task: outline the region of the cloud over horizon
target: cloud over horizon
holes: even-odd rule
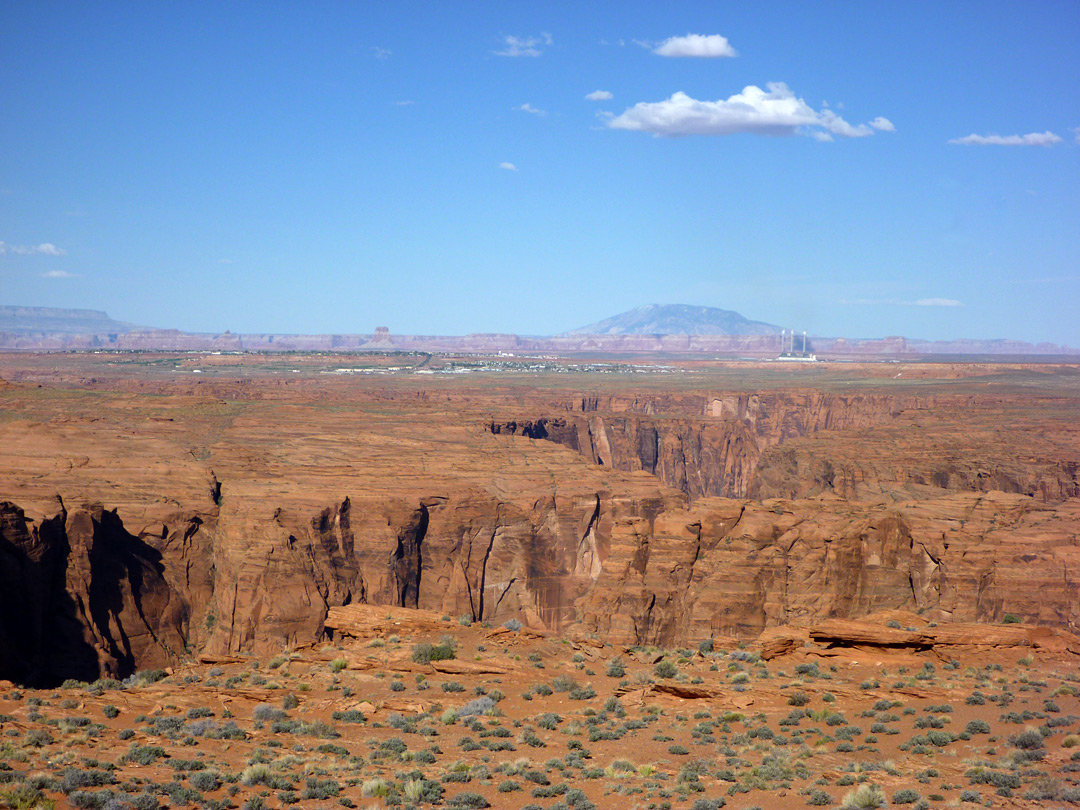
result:
[[[1003,136],[995,134],[983,135],[973,134],[960,138],[951,139],[947,143],[961,145],[988,145],[1011,146],[1050,146],[1061,142],[1063,138],[1050,131],[1040,133],[1030,133],[1023,135],[1013,135]]]
[[[37,255],[60,256],[66,255],[66,250],[58,247],[50,243],[43,243],[36,245],[13,245],[0,241],[0,255],[10,254],[17,255]]]
[[[962,307],[963,303],[956,299],[938,298],[924,298],[914,302],[914,306],[927,307]]]
[[[549,46],[553,44],[553,37],[548,33],[544,32],[538,37],[519,37],[507,34],[503,39],[504,49],[500,51],[493,51],[494,55],[509,57],[538,57],[543,53],[538,46]]]
[[[671,37],[665,40],[652,51],[656,54],[667,57],[711,58],[736,57],[738,53],[724,36],[717,35],[688,34],[680,37]]]
[[[815,111],[802,99],[795,96],[784,82],[767,83],[765,91],[754,85],[746,86],[742,92],[716,101],[698,101],[680,90],[662,102],[641,102],[605,122],[611,128],[648,132],[656,136],[675,137],[694,135],[729,135],[739,133],[778,136],[805,134],[824,141],[831,141],[836,136],[852,138],[872,135],[875,128],[892,132],[892,123],[881,117],[874,119],[875,127],[867,124],[852,125],[830,109]]]
[[[912,301],[897,299],[840,299],[840,303],[845,305],[876,306],[880,305],[909,307],[913,306],[922,307],[936,307],[955,308],[964,307],[963,302],[954,299],[936,298],[925,298]]]

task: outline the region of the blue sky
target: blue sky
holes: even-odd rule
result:
[[[102,308],[118,319],[196,331],[369,332],[381,324],[400,334],[558,333],[647,302],[704,304],[821,335],[1010,338],[1080,345],[1080,4],[1075,2],[867,3],[360,3],[60,3],[8,0],[0,10],[0,303]]]

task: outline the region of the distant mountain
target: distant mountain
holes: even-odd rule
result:
[[[0,332],[19,334],[76,334],[83,335],[125,333],[140,328],[135,325],[114,320],[109,317],[105,311],[42,307],[0,306]]]
[[[596,335],[770,335],[779,334],[780,327],[762,322],[749,320],[737,312],[711,307],[701,306],[648,304],[615,316],[565,333],[569,335],[591,334]]]

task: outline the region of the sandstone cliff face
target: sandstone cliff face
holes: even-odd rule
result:
[[[765,629],[785,624],[806,624],[822,618],[862,616],[885,608],[918,611],[927,619],[969,622],[998,622],[1007,611],[1040,622],[1074,629],[1080,603],[1080,590],[1071,573],[1080,559],[1080,543],[1074,531],[1080,523],[1080,504],[1074,501],[1058,507],[1041,506],[1028,497],[995,493],[987,496],[962,494],[895,505],[846,503],[835,500],[745,502],[705,500],[686,511],[667,512],[652,523],[628,520],[615,528],[609,559],[591,592],[579,603],[582,627],[610,638],[630,638],[664,646],[717,636],[752,637]]]
[[[185,653],[188,603],[166,580],[160,552],[127,532],[117,514],[96,506],[68,511],[57,498],[57,512],[35,521],[13,503],[0,503],[0,616],[0,676],[25,683],[50,684],[70,677],[92,680],[102,673],[117,676],[129,675],[135,668],[162,665]]]
[[[663,497],[636,503],[601,492],[575,498],[544,497],[527,508],[474,495],[429,496],[416,503],[344,499],[313,514],[291,514],[277,509],[263,521],[222,509],[219,516],[179,512],[135,536],[124,524],[121,516],[98,505],[33,517],[11,502],[0,505],[0,553],[3,564],[0,600],[0,678],[49,686],[67,678],[126,677],[137,669],[167,665],[195,652],[220,655],[246,651],[265,652],[309,643],[321,637],[328,608],[358,602],[420,608],[498,622],[515,617],[534,627],[558,629],[575,622],[575,601],[590,590],[609,552],[608,541],[615,522],[665,508]]]
[[[781,392],[645,399],[582,398],[577,412],[489,423],[490,432],[550,441],[569,447],[596,464],[629,471],[642,469],[693,498],[716,496],[741,498],[802,497],[831,492],[851,499],[880,499],[898,491],[903,499],[948,491],[1001,491],[1027,494],[1047,503],[1080,496],[1080,463],[1070,454],[1077,441],[1077,426],[1064,422],[1049,436],[1044,423],[1018,418],[1007,428],[1001,425],[982,433],[972,430],[970,417],[1000,404],[1000,397],[847,395]],[[911,441],[928,417],[949,427]]]

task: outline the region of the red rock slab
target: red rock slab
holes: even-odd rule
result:
[[[346,636],[361,638],[378,636],[390,633],[408,633],[441,631],[447,629],[447,623],[438,612],[420,609],[395,607],[382,605],[352,604],[346,606],[330,607],[324,623],[325,627]]]

